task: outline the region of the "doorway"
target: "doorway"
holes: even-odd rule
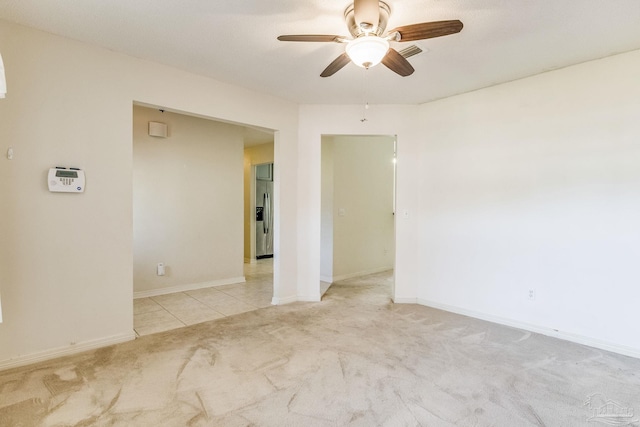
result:
[[[244,219],[244,258],[245,264],[254,264],[261,258],[273,257],[274,250],[273,245],[275,209],[273,189],[275,168],[274,157],[274,145],[273,141],[257,144],[245,145],[244,154],[244,200],[245,204]],[[271,209],[265,212],[265,204]]]
[[[361,283],[373,280],[388,288],[388,297],[393,297],[393,270],[395,262],[395,159],[396,137],[392,136],[323,135],[321,142],[321,238],[320,269],[322,294],[333,284]]]
[[[270,304],[273,292],[273,279],[266,291],[261,287],[260,292],[248,292],[244,266],[244,190],[243,153],[248,131],[246,127],[179,113],[133,105],[134,211],[134,328],[139,335],[158,332],[256,309]],[[149,122],[162,123],[169,130],[162,138],[149,133]],[[269,136],[273,145],[273,131]]]

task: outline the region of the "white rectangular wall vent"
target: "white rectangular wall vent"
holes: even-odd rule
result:
[[[167,124],[159,122],[149,122],[148,125],[148,135],[154,137],[167,138],[168,134],[168,131]]]

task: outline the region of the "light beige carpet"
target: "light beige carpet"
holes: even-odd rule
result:
[[[264,309],[141,338],[135,341],[75,356],[0,373],[0,426],[374,426],[602,426],[604,418],[593,418],[601,405],[615,404],[628,411],[617,419],[633,423],[640,411],[640,360],[606,352],[417,305],[391,305],[388,280],[383,274],[332,286],[321,303],[300,303]]]

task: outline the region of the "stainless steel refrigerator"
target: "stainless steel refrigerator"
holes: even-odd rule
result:
[[[258,165],[256,169],[256,259],[273,257],[273,164],[266,164],[264,165]]]

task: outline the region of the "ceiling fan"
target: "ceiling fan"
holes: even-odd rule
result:
[[[336,58],[319,76],[324,77],[329,77],[341,69],[351,61],[357,65],[367,69],[381,62],[388,68],[401,76],[410,76],[415,70],[406,58],[412,54],[403,55],[389,45],[389,42],[404,42],[420,40],[444,36],[460,32],[464,25],[458,20],[437,21],[414,24],[398,27],[385,33],[386,27],[390,14],[390,8],[385,2],[377,0],[356,0],[345,11],[344,15],[349,32],[353,38],[337,35],[282,35],[277,38],[281,41],[312,42],[333,42],[346,44],[345,52]]]

